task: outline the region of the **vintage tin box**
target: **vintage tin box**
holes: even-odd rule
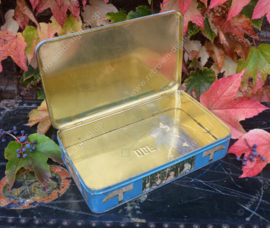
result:
[[[65,163],[87,203],[92,211],[98,213],[104,212],[157,188],[225,156],[230,138],[230,129],[214,115],[191,97],[184,92],[178,90],[181,80],[183,33],[183,18],[181,14],[174,11],[145,17],[60,37],[45,41],[38,45],[36,52],[38,60],[49,112],[53,126],[58,129],[58,140],[62,150],[62,156]]]

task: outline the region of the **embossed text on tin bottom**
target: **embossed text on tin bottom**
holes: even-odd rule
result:
[[[135,150],[134,149],[134,153],[139,157],[143,157],[141,156],[146,155],[152,152],[153,152],[157,151],[153,148],[148,146],[143,146],[145,147],[141,147]]]

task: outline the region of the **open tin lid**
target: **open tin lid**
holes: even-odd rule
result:
[[[48,108],[52,124],[56,128],[61,128],[88,116],[113,108],[131,105],[137,102],[178,89],[181,81],[182,57],[183,17],[179,12],[169,10],[169,12],[153,15],[97,28],[47,40],[40,43],[36,49],[37,56]]]

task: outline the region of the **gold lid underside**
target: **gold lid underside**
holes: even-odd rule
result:
[[[65,36],[45,41],[39,45],[36,51],[39,63],[44,90],[52,124],[56,128],[61,128],[67,125],[72,125],[84,118],[95,113],[99,113],[112,107],[118,107],[130,104],[131,102],[167,91],[175,90],[179,87],[181,80],[182,48],[182,14],[175,12],[170,12],[128,21],[83,32],[68,36]],[[163,77],[154,77],[158,74]]]

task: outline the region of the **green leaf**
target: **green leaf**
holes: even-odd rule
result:
[[[190,37],[198,33],[202,28],[198,26],[190,21],[188,25],[188,29],[187,33],[189,37]]]
[[[205,18],[204,23],[205,28],[204,33],[205,36],[213,43],[216,36],[216,35],[212,30],[209,23],[208,18]]]
[[[38,90],[37,91],[37,99],[42,100],[46,99],[45,98],[45,96],[43,88],[42,88]]]
[[[29,78],[25,80],[23,76],[20,78],[20,82],[26,86],[24,87],[29,87],[30,83],[31,85],[34,80],[35,82],[34,78]]]
[[[60,36],[63,35],[64,35],[80,31],[82,30],[82,23],[81,19],[77,20],[72,14],[68,15],[70,16],[66,15],[65,23],[63,24],[63,28],[59,34]],[[58,25],[58,23],[57,22],[53,20],[53,23]]]
[[[245,15],[246,16],[250,19],[252,18],[253,12],[256,5],[258,1],[259,0],[251,0],[249,4],[244,7],[240,13],[241,14]]]
[[[244,15],[246,16],[250,19],[252,19],[252,14],[253,16],[254,9],[258,1],[259,0],[251,0],[249,4],[243,8],[241,12],[239,13]],[[260,30],[261,30],[261,27],[263,22],[263,18],[259,19],[256,19],[251,21],[251,24],[256,28]]]
[[[198,58],[193,58],[190,64],[189,63],[189,68],[196,68],[194,69],[198,68],[202,68],[201,65],[197,59]]]
[[[149,6],[151,4],[152,0],[148,0]]]
[[[263,21],[263,18],[259,18],[261,19],[255,19],[251,21],[251,24],[256,28],[260,30],[261,30],[262,25]]]
[[[197,8],[199,9],[204,7],[205,6],[202,2],[198,1],[198,5]]]
[[[24,87],[28,87],[31,88],[35,87],[35,84],[39,83],[41,79],[40,80],[40,75],[38,69],[36,70],[30,65],[28,65],[28,71],[26,71],[24,72],[22,77],[20,78],[20,82],[26,86]]]
[[[29,148],[25,153],[28,156],[25,158],[17,158],[17,154],[16,150],[21,148],[21,144],[14,141],[9,143],[5,151],[5,158],[9,160],[6,167],[6,172],[7,180],[9,185],[9,189],[11,189],[15,180],[17,172],[22,168],[28,169],[34,172],[40,183],[46,187],[49,181],[50,175],[51,177],[50,168],[46,161],[50,158],[56,162],[62,163],[61,154],[61,150],[59,146],[52,140],[44,135],[38,134],[31,134],[28,138],[31,143],[35,140],[37,141],[36,148],[33,152],[29,152]]]
[[[141,17],[149,15],[151,15],[151,8],[150,10],[149,6],[142,5],[137,7],[135,13],[134,11],[130,11],[127,16],[127,19],[132,19]]]
[[[255,90],[259,89],[265,81],[268,73],[269,75],[270,73],[270,45],[266,44],[262,44],[256,49],[255,47],[251,47],[248,57],[246,61],[246,62],[242,59],[241,58],[238,62],[237,73],[241,72],[244,68],[246,68],[245,72],[243,76],[243,82],[248,81],[249,78],[252,78]]]
[[[32,58],[34,54],[34,50],[36,46],[39,42],[39,38],[37,30],[34,26],[27,26],[23,32],[23,35],[25,39],[26,44],[27,42],[27,48],[26,46],[25,52],[27,56],[29,63]]]
[[[195,91],[198,97],[205,91],[209,89],[209,88],[216,79],[215,74],[213,70],[204,68],[203,70],[195,71],[191,71],[190,73],[190,77],[185,81],[187,85],[187,92],[190,92]]]
[[[126,15],[126,11],[122,9],[120,9],[120,11],[116,13],[112,12],[107,14],[106,17],[107,15],[107,20],[109,20],[113,23],[122,22],[120,21],[125,21],[127,17]]]
[[[40,80],[40,75],[38,69],[35,70],[30,64],[28,67],[28,71],[26,71],[23,73],[23,77],[24,81],[33,77],[33,79]]]

